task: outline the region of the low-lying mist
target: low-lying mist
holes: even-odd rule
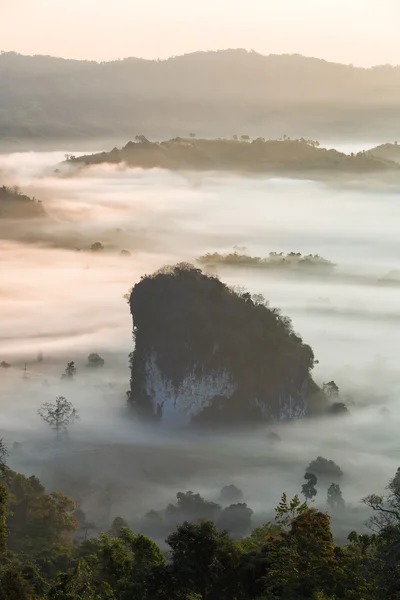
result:
[[[64,153],[31,153],[0,156],[1,183],[20,186],[23,192],[42,200],[49,219],[0,223],[0,307],[1,313],[0,360],[8,364],[0,369],[1,434],[10,448],[10,466],[27,474],[36,474],[48,488],[68,493],[99,526],[106,528],[113,517],[122,516],[140,529],[142,516],[152,509],[162,510],[181,491],[193,490],[214,501],[223,485],[234,484],[243,490],[244,500],[255,511],[254,523],[267,519],[283,491],[291,495],[300,491],[306,466],[319,455],[335,461],[343,470],[342,492],[349,505],[348,528],[364,522],[368,514],[358,501],[369,492],[380,492],[398,467],[400,410],[397,396],[400,385],[397,363],[400,334],[395,325],[400,321],[400,285],[383,286],[378,280],[398,268],[399,189],[381,183],[340,187],[317,182],[144,171],[115,167],[93,167],[73,176],[54,172]],[[319,362],[313,372],[318,384],[334,379],[350,412],[349,417],[262,426],[255,431],[209,432],[208,437],[192,431],[171,432],[142,425],[126,409],[126,395],[129,385],[128,355],[133,349],[131,316],[124,294],[144,275],[168,263],[191,261],[208,252],[229,252],[237,245],[253,256],[268,256],[270,251],[315,253],[337,264],[335,276],[329,277],[242,268],[219,269],[220,277],[230,285],[246,287],[251,293],[260,293],[292,319],[296,331],[310,344]],[[79,411],[80,419],[70,430],[68,439],[55,445],[53,432],[37,416],[39,405],[64,394]],[[106,361],[102,369],[87,368],[87,356],[95,351]],[[73,382],[60,379],[68,361],[74,361],[78,370]],[[106,510],[100,496],[108,485],[115,489],[110,507]],[[315,504],[325,508],[326,490],[321,483]],[[338,535],[348,527],[345,515],[337,525]],[[105,246],[101,252],[89,251],[95,241]],[[281,438],[273,444],[267,434],[272,431]],[[390,410],[389,416],[379,413],[383,405]]]

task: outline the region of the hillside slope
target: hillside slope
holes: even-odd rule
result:
[[[47,56],[24,56],[13,53],[0,54],[0,137],[2,141],[23,140],[39,141],[104,139],[119,141],[141,133],[155,138],[194,133],[206,137],[218,135],[246,134],[257,136],[277,137],[285,133],[291,136],[370,139],[392,138],[394,130],[400,126],[400,67],[384,66],[364,69],[296,55],[266,56],[243,50],[228,50],[216,52],[198,52],[161,61],[154,61],[134,58],[106,63],[58,59]]]
[[[363,152],[352,155],[347,155],[341,152],[318,147],[318,143],[311,140],[265,140],[259,137],[251,142],[247,140],[177,138],[158,143],[149,141],[142,136],[138,136],[136,142],[130,142],[120,150],[116,148],[109,152],[104,152],[70,158],[68,162],[72,165],[91,165],[105,163],[117,164],[122,162],[131,167],[176,169],[181,170],[216,170],[255,173],[287,173],[291,174],[305,172],[360,173],[398,171],[400,167],[397,163]]]
[[[14,189],[4,186],[0,186],[0,219],[17,219],[15,220],[32,219],[45,218],[47,215],[41,202],[37,200],[19,192],[18,189]]]

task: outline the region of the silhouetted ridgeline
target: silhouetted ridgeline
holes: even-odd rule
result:
[[[184,425],[194,422],[222,423],[267,420],[284,420],[305,417],[308,413],[308,398],[318,390],[310,375],[314,360],[313,352],[293,330],[289,319],[280,315],[278,310],[268,308],[262,296],[239,295],[215,278],[204,274],[190,265],[181,264],[160,270],[153,275],[144,277],[132,290],[130,304],[134,324],[135,348],[132,359],[130,402],[142,413],[157,416],[164,422]]]
[[[201,170],[216,170],[258,173],[286,173],[311,172],[358,173],[390,171],[400,171],[400,166],[396,163],[362,152],[355,155],[347,155],[343,153],[318,147],[318,143],[311,140],[266,140],[259,138],[252,141],[231,139],[217,139],[211,140],[187,138],[177,138],[162,142],[150,142],[143,136],[137,136],[136,142],[130,142],[120,150],[115,147],[112,151],[77,157],[70,157],[69,162],[73,164],[88,165],[107,163],[126,163],[129,167]]]
[[[21,219],[42,218],[46,217],[46,213],[41,202],[27,196],[19,192],[18,188],[9,188],[3,185],[0,189],[0,219]]]
[[[300,137],[306,134],[317,138],[370,140],[375,139],[391,139],[400,117],[400,68],[388,65],[366,69],[295,55],[264,55],[239,49],[215,52],[197,52],[160,61],[134,58],[105,63],[61,59],[48,56],[24,56],[9,52],[0,55],[0,140],[22,140],[42,142],[61,140],[121,140],[140,132],[156,137],[168,137],[175,134],[188,135],[192,130],[200,136],[244,134],[278,137],[284,134]]]

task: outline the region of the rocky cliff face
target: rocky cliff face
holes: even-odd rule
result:
[[[206,275],[189,265],[178,265],[143,278],[132,290],[130,304],[134,325],[135,349],[132,357],[130,402],[140,413],[155,417],[172,425],[186,425],[196,422],[224,423],[260,420],[284,420],[301,418],[307,415],[310,388],[316,388],[309,375],[313,365],[313,352],[293,331],[289,319],[281,316],[277,310],[270,309],[260,297],[252,297],[248,294],[238,295],[217,279]]]

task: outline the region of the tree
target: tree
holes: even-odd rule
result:
[[[104,360],[99,354],[95,353],[91,353],[88,357],[88,361],[86,366],[92,368],[99,368],[103,367],[105,362]]]
[[[71,573],[58,573],[54,583],[46,597],[50,600],[111,600],[116,597],[112,593],[111,589],[103,582],[94,581],[95,575],[87,563],[83,560],[79,560]]]
[[[135,141],[138,143],[144,144],[148,144],[149,142],[149,140],[143,135],[136,135],[135,137]]]
[[[196,133],[191,133],[188,135],[192,138],[195,138],[196,137]]]
[[[213,597],[226,597],[221,594],[217,594],[214,588],[219,575],[233,571],[238,561],[239,552],[233,541],[226,532],[218,532],[214,524],[208,520],[199,524],[184,523],[173,533],[166,540],[171,549],[172,566],[177,582],[177,586],[182,592],[182,598],[188,598],[190,594],[198,594],[202,600]],[[181,598],[178,594],[174,597]]]
[[[394,478],[390,480],[386,488],[388,493],[381,496],[374,494],[372,494],[362,499],[363,503],[374,510],[376,514],[368,521],[372,529],[380,531],[388,527],[394,526],[397,527],[400,525],[400,466],[396,472]]]
[[[9,369],[11,366],[11,364],[5,361],[1,361],[3,362],[0,362],[0,367],[4,369]]]
[[[332,380],[332,381],[323,384],[323,392],[326,398],[330,400],[337,400],[339,396],[339,389],[336,383]]]
[[[208,520],[213,520],[220,510],[220,506],[216,503],[205,500],[200,494],[196,494],[191,491],[185,493],[181,492],[177,492],[177,501],[176,506],[169,504],[165,512],[167,518],[179,523],[186,521],[194,522],[201,519]]]
[[[241,136],[241,140],[244,141],[248,141],[250,140],[250,136],[246,134],[242,135]]]
[[[345,508],[345,504],[339,484],[332,483],[329,487],[327,493],[327,502],[329,506],[333,509],[341,509]]]
[[[236,502],[240,501],[243,497],[243,492],[235,485],[231,484],[231,485],[224,486],[221,490],[220,495],[220,500],[224,503],[229,503]]]
[[[77,528],[77,522],[74,515],[75,504],[71,499],[59,493],[46,494],[44,488],[36,477],[25,477],[8,469],[6,485],[8,493],[7,510],[7,524],[9,532],[8,543],[10,551],[35,555],[45,552],[51,552],[62,544],[69,545],[69,535]]]
[[[306,472],[315,474],[322,478],[326,478],[328,477],[332,479],[338,479],[342,477],[343,473],[339,466],[333,461],[320,456],[318,456],[315,460],[310,463],[306,470]]]
[[[316,496],[317,495],[317,491],[315,487],[317,483],[317,477],[312,473],[307,472],[304,477],[307,481],[308,482],[302,485],[302,492],[306,499],[307,500],[305,501],[310,500]]]
[[[275,520],[278,525],[283,529],[289,526],[293,519],[302,514],[308,508],[306,503],[302,503],[297,495],[294,496],[290,502],[288,502],[286,493],[283,493],[279,504],[275,509]]]
[[[7,509],[7,490],[4,485],[0,483],[0,557],[6,553],[7,549],[7,527],[6,523]]]
[[[4,442],[3,438],[0,438],[0,470],[5,466],[7,457],[8,457],[8,451],[7,447]]]
[[[91,245],[90,250],[93,252],[100,252],[104,250],[104,247],[102,243],[100,242],[96,242]]]
[[[110,531],[110,535],[113,537],[119,537],[121,534],[121,530],[125,528],[128,528],[128,525],[126,521],[121,517],[117,517],[113,520]]]
[[[38,411],[39,416],[56,432],[57,438],[59,438],[61,433],[67,431],[69,426],[72,424],[79,418],[77,410],[73,407],[72,403],[67,400],[64,396],[57,396],[55,404],[48,403],[44,403]]]
[[[246,503],[236,503],[238,504],[233,504],[225,508],[218,519],[217,524],[219,529],[226,530],[233,534],[235,537],[245,535],[251,527],[251,518],[254,511],[248,507]]]
[[[236,141],[238,140],[238,135],[236,134],[233,135],[233,140]]]
[[[64,373],[62,376],[62,379],[66,379],[73,380],[74,376],[75,376],[77,371],[75,365],[74,361],[72,361],[68,363]]]

